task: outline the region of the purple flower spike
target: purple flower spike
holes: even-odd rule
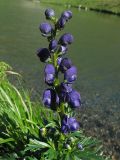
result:
[[[62,35],[59,41],[60,44],[64,45],[71,44],[73,41],[74,40],[72,35],[68,33],[64,33],[66,34]]]
[[[71,93],[70,91],[68,98],[69,97],[68,99],[70,100],[68,100],[70,105],[71,105],[72,108],[79,108],[81,105],[81,97],[79,93],[80,92],[78,92],[74,90],[73,89]]]
[[[60,66],[60,71],[63,73],[72,67],[72,63],[70,59],[66,58],[65,58],[61,61]]]
[[[60,55],[64,55],[68,50],[67,46],[63,46],[61,45],[59,49],[59,53]]]
[[[47,64],[45,67],[44,74],[45,72],[45,81],[48,85],[52,85],[54,81],[55,75],[55,69],[53,65],[51,64]]]
[[[62,132],[66,134],[67,133],[69,132],[78,130],[80,126],[76,119],[73,117],[71,117],[65,116],[64,119],[63,119],[61,124],[62,124],[61,128]]]
[[[45,62],[49,61],[50,57],[50,53],[48,49],[46,48],[41,48],[37,50],[37,54],[40,59],[41,62]]]
[[[67,20],[71,19],[72,17],[72,12],[70,11],[64,11],[61,16],[65,18]]]
[[[63,29],[66,23],[66,19],[64,17],[60,17],[60,18],[57,23],[57,27],[60,29]]]
[[[39,28],[41,32],[44,36],[46,36],[52,32],[52,26],[48,23],[44,23],[40,24],[40,27]]]
[[[53,89],[46,89],[43,94],[43,100],[42,100],[44,105],[50,108],[51,106],[51,109],[55,109],[56,105],[60,104],[59,103],[59,97],[58,96]]]
[[[51,18],[55,17],[55,13],[53,9],[46,9],[45,12],[46,19],[53,19]]]
[[[55,52],[57,48],[58,43],[57,40],[56,41],[55,39],[51,41],[49,45],[49,49],[51,52]]]
[[[77,79],[77,68],[74,66],[71,67],[71,68],[67,70],[64,74],[64,78],[66,82],[67,80],[67,83],[71,83]]]

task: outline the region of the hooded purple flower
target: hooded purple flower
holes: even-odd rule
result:
[[[44,105],[50,108],[51,106],[51,109],[55,109],[56,105],[60,104],[59,103],[59,97],[58,96],[53,89],[46,89],[43,94],[43,99],[42,100]]]
[[[58,66],[59,66],[63,58],[62,57],[58,57],[57,62]]]
[[[81,97],[79,93],[80,92],[78,92],[74,90],[71,90],[73,91],[69,93],[68,97],[68,101],[71,107],[74,108],[79,108],[81,105]]]
[[[59,96],[61,101],[64,102],[68,102],[69,98],[69,94],[72,90],[72,84],[65,83],[61,83],[60,88]]]
[[[70,11],[64,11],[61,16],[65,18],[67,20],[71,19],[72,17],[72,12]]]
[[[60,71],[63,73],[67,70],[71,68],[72,67],[72,63],[70,59],[66,58],[65,58],[61,61],[60,66]]]
[[[59,43],[63,45],[71,44],[73,41],[74,40],[72,35],[68,33],[66,33],[60,37]]]
[[[46,19],[53,19],[51,18],[55,17],[55,13],[53,9],[46,9],[45,12]]]
[[[63,29],[66,23],[66,19],[64,17],[60,17],[57,23],[58,30],[59,29]]]
[[[57,40],[53,39],[55,40],[50,41],[49,48],[49,49],[51,52],[55,52],[57,48],[58,43]]]
[[[52,85],[54,81],[55,75],[55,69],[53,65],[51,64],[47,64],[45,67],[44,74],[45,72],[45,81],[48,85]]]
[[[66,134],[67,133],[69,132],[78,130],[80,126],[76,119],[73,117],[69,117],[66,115],[63,119],[61,123],[61,131]]]
[[[59,49],[59,55],[61,55],[65,54],[68,50],[67,46],[65,46],[61,45]]]
[[[41,62],[47,62],[50,58],[50,53],[48,49],[46,48],[41,48],[37,50],[37,56],[40,58]]]
[[[52,32],[52,28],[51,24],[47,23],[44,23],[40,24],[39,28],[41,32],[44,36],[46,36]]]
[[[64,74],[64,80],[68,82],[66,83],[71,83],[77,79],[77,68],[74,66],[73,66],[67,70]]]

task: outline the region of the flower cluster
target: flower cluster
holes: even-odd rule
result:
[[[66,133],[64,134],[78,130],[80,126],[76,119],[73,117],[71,117],[68,111],[77,108],[79,108],[81,104],[81,99],[80,95],[77,91],[72,88],[72,85],[77,78],[77,68],[75,67],[70,59],[66,57],[66,53],[68,52],[68,46],[73,43],[74,39],[72,35],[70,33],[66,33],[61,36],[58,40],[56,39],[57,33],[63,29],[68,21],[72,18],[72,12],[70,11],[65,11],[61,14],[60,18],[56,18],[54,10],[48,8],[45,12],[46,19],[51,21],[49,22],[51,23],[45,22],[40,24],[39,28],[43,36],[48,40],[49,44],[47,48],[42,48],[38,49],[37,54],[41,62],[42,62],[46,63],[44,71],[44,77],[45,83],[51,88],[46,89],[43,94],[43,98],[42,100],[44,105],[49,108],[58,112],[60,116],[61,120],[61,132]],[[63,78],[62,82],[60,81],[59,76],[60,73],[63,74]]]

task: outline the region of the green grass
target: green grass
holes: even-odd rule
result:
[[[108,11],[110,11],[116,14],[119,13],[120,13],[120,0],[58,0],[60,1],[54,0],[50,0],[52,1],[46,0],[41,0],[41,2],[53,3],[56,4],[54,3],[59,4],[70,4],[76,6],[81,5],[85,7],[96,9]]]

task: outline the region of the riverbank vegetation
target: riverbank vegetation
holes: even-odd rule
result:
[[[99,11],[113,14],[117,14],[120,15],[120,1],[118,0],[106,0],[108,1],[104,0],[74,0],[76,1],[72,0],[59,0],[61,1],[54,0],[48,1],[50,0],[41,0],[40,2],[48,3],[57,4],[62,4],[70,6],[79,7],[87,9]]]
[[[76,142],[70,142],[70,138],[73,137],[77,139],[79,136],[79,140],[81,140],[81,143],[79,151],[74,150],[75,153],[73,153],[73,149],[67,148],[63,150],[64,142],[64,137],[61,137],[61,141],[57,142],[59,144],[60,150],[55,149],[58,147],[53,145],[56,143],[56,140],[51,138],[60,135],[52,129],[57,125],[59,117],[50,110],[44,107],[41,107],[41,103],[31,101],[30,97],[29,92],[25,91],[21,86],[21,90],[19,90],[12,84],[8,81],[6,73],[14,73],[16,72],[10,71],[11,67],[2,61],[0,64],[0,123],[0,159],[5,160],[14,160],[18,159],[31,160],[35,160],[42,159],[40,160],[53,159],[61,155],[66,157],[66,160],[71,153],[71,156],[75,154],[84,159],[105,160],[100,156],[99,158],[96,154],[100,151],[101,147],[96,148],[98,142],[94,139],[90,137],[85,137],[81,130],[74,133],[69,134],[67,138],[69,141],[69,145]],[[53,133],[54,131],[54,136],[51,132],[51,128]],[[77,156],[75,155],[76,159],[77,160]],[[84,149],[81,148],[84,147]]]

